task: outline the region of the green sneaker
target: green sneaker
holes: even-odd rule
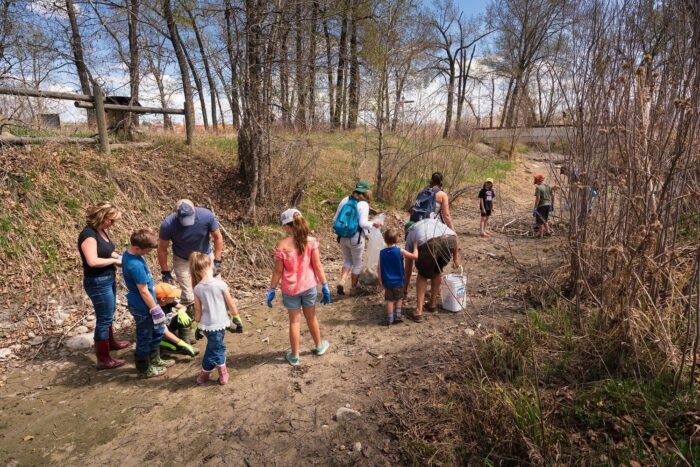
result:
[[[290,364],[291,365],[295,367],[300,365],[300,361],[298,357],[293,357],[291,350],[289,353],[288,351],[286,355],[286,359]]]
[[[173,366],[177,362],[173,359],[165,359],[161,358],[160,353],[160,347],[151,350],[150,357],[150,361],[151,365],[163,367],[168,368]]]
[[[317,348],[312,350],[313,354],[317,356],[321,356],[322,355],[328,350],[329,346],[329,342],[325,340],[323,340]]]

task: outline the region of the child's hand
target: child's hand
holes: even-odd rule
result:
[[[332,303],[331,298],[330,292],[329,288],[328,283],[324,283],[322,287],[322,291],[323,297],[321,301],[322,305],[330,304]]]
[[[243,324],[239,315],[236,315],[231,317],[231,324],[227,329],[229,332],[234,333],[243,333]]]

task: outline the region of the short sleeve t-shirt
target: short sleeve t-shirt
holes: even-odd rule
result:
[[[308,242],[307,246],[301,255],[296,248],[289,250],[276,249],[274,254],[275,258],[282,260],[284,266],[281,289],[283,294],[290,296],[298,295],[312,288],[316,287],[318,283],[315,272],[311,264],[311,259],[313,252],[319,248],[318,240],[312,237],[308,237]]]
[[[206,331],[215,331],[224,329],[230,325],[230,321],[224,296],[224,292],[228,290],[228,285],[222,280],[217,278],[213,278],[205,282],[204,281],[197,284],[194,289],[194,294],[202,305],[202,315],[199,324],[199,329]]]
[[[493,200],[496,196],[495,192],[492,187],[491,189],[482,188],[479,193],[478,198],[483,199],[484,208],[489,211],[493,209]]]
[[[552,190],[550,186],[543,183],[540,184],[535,187],[535,197],[539,196],[539,203],[538,207],[543,206],[548,206],[552,204]]]
[[[88,238],[95,238],[97,245],[97,254],[98,258],[109,259],[116,248],[109,238],[107,240],[103,239],[96,229],[87,225],[78,236],[78,248],[83,267],[84,275],[88,277],[96,277],[108,275],[114,275],[116,270],[115,265],[111,265],[102,267],[90,267],[88,264],[81,247],[82,243]]]
[[[195,207],[195,221],[193,225],[189,226],[182,226],[177,217],[177,213],[170,213],[160,225],[159,239],[172,242],[173,253],[177,256],[184,259],[188,259],[191,253],[196,251],[206,254],[211,253],[210,237],[210,233],[219,229],[218,223],[213,213],[205,208]]]
[[[399,288],[404,286],[404,262],[402,257],[400,248],[394,246],[380,250],[380,266],[382,283],[385,288]]]
[[[415,243],[420,247],[432,239],[445,236],[456,236],[455,232],[437,219],[424,219],[414,224],[406,237],[406,249],[409,251],[413,251]]]
[[[141,311],[148,311],[149,309],[138,290],[137,285],[146,283],[154,301],[157,303],[156,298],[153,279],[149,268],[143,257],[131,254],[128,250],[123,252],[122,263],[122,270],[124,282],[128,290],[127,295],[128,306]]]

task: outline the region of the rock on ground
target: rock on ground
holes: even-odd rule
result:
[[[93,333],[88,332],[86,333],[80,334],[70,338],[65,341],[64,346],[71,350],[82,350],[90,348],[93,346]]]

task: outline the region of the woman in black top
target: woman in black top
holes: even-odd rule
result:
[[[87,209],[87,225],[81,232],[78,238],[78,247],[83,267],[84,277],[83,282],[84,288],[95,309],[96,321],[94,337],[97,360],[97,369],[111,369],[124,365],[125,361],[113,359],[108,351],[122,349],[129,346],[129,342],[120,342],[115,340],[113,334],[112,323],[116,307],[116,266],[121,266],[121,258],[115,251],[115,247],[106,231],[117,220],[121,217],[120,211],[111,202],[103,202]]]

